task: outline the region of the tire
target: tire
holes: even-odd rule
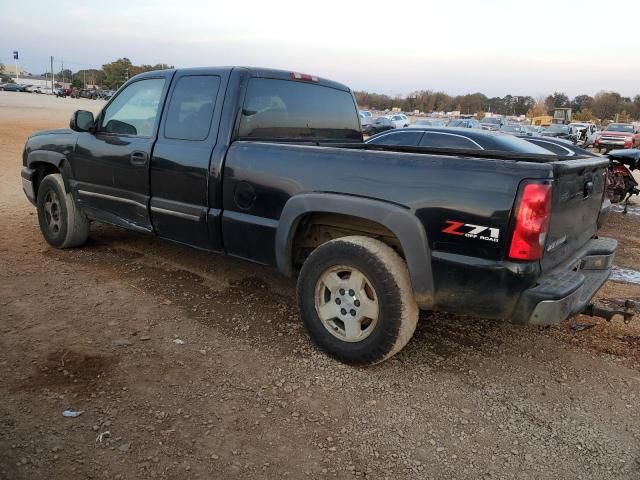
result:
[[[297,292],[299,310],[305,326],[313,342],[330,356],[344,363],[363,366],[380,363],[396,354],[409,342],[416,328],[419,311],[414,298],[408,271],[405,262],[392,248],[378,240],[362,236],[350,236],[332,240],[315,249],[304,263],[298,279]]]
[[[47,242],[54,247],[62,249],[81,246],[86,243],[89,233],[89,220],[77,207],[71,193],[66,193],[63,180],[61,174],[50,174],[43,179],[39,186],[37,194],[37,202],[38,220],[42,234]]]

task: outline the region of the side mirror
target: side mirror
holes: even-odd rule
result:
[[[79,110],[74,112],[71,118],[70,123],[70,128],[75,131],[80,132],[85,132],[90,131],[94,128],[95,122],[94,117],[92,112],[81,110]]]

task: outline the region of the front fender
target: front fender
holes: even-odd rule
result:
[[[416,301],[421,308],[426,309],[432,308],[434,301],[434,287],[431,266],[431,253],[424,227],[414,213],[407,209],[398,205],[374,199],[329,193],[310,193],[297,195],[288,200],[282,212],[276,234],[275,246],[277,267],[282,272],[288,275],[293,273],[292,249],[295,232],[300,221],[308,213],[331,213],[348,215],[376,222],[388,228],[399,240],[406,260]]]
[[[62,173],[63,180],[66,192],[70,192],[71,189],[69,181],[72,177],[69,164],[64,154],[58,152],[43,150],[34,150],[29,152],[26,159],[26,167],[33,170],[39,170],[39,167],[50,165],[60,172]],[[39,183],[42,179],[38,177],[37,182]]]

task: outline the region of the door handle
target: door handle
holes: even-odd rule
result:
[[[148,155],[146,152],[140,151],[135,151],[131,153],[130,158],[130,163],[135,166],[145,166],[147,163],[148,159]]]

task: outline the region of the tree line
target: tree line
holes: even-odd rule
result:
[[[69,69],[64,69],[57,72],[54,77],[55,82],[71,83],[72,87],[83,88],[85,85],[96,86],[106,89],[117,89],[130,78],[140,73],[156,70],[170,69],[175,67],[171,65],[163,64],[148,65],[150,64],[134,65],[129,58],[124,57],[113,62],[102,65],[102,69],[82,69],[75,72]],[[51,78],[51,74],[49,72],[41,74],[47,78]]]
[[[545,115],[555,108],[572,108],[574,119],[586,121],[590,120],[598,121],[615,119],[622,122],[640,119],[640,95],[631,98],[612,91],[601,91],[592,96],[586,94],[578,95],[571,100],[564,92],[555,92],[547,97],[535,98],[531,96],[522,96],[506,95],[502,97],[489,97],[479,92],[462,95],[452,96],[442,91],[420,90],[403,97],[360,91],[354,92],[358,105],[364,109],[387,110],[396,107],[406,112],[412,112],[416,110],[427,113],[446,111],[458,111],[464,114],[476,114],[481,118],[488,112],[503,115],[518,115],[537,116]],[[82,88],[86,85],[96,85],[106,89],[116,89],[131,77],[143,72],[172,68],[172,64],[134,65],[129,58],[124,57],[103,65],[101,69],[86,69],[73,72],[68,69],[57,72],[54,77],[56,82],[70,82],[74,87]],[[0,78],[11,81],[4,65],[0,63]],[[44,73],[47,78],[51,77],[51,73]]]
[[[503,97],[489,97],[479,92],[463,95],[451,96],[442,91],[420,90],[403,97],[399,96],[393,97],[387,95],[362,91],[354,92],[358,105],[365,109],[384,110],[398,108],[406,112],[412,112],[416,110],[427,113],[446,111],[458,111],[462,114],[478,114],[482,117],[487,112],[503,115],[518,115],[536,116],[547,115],[553,108],[572,108],[574,120],[592,121],[616,119],[620,121],[629,121],[640,118],[640,94],[632,98],[610,91],[601,91],[592,96],[583,94],[570,99],[564,92],[555,92],[547,97],[535,98],[531,96],[519,96],[507,95]]]

